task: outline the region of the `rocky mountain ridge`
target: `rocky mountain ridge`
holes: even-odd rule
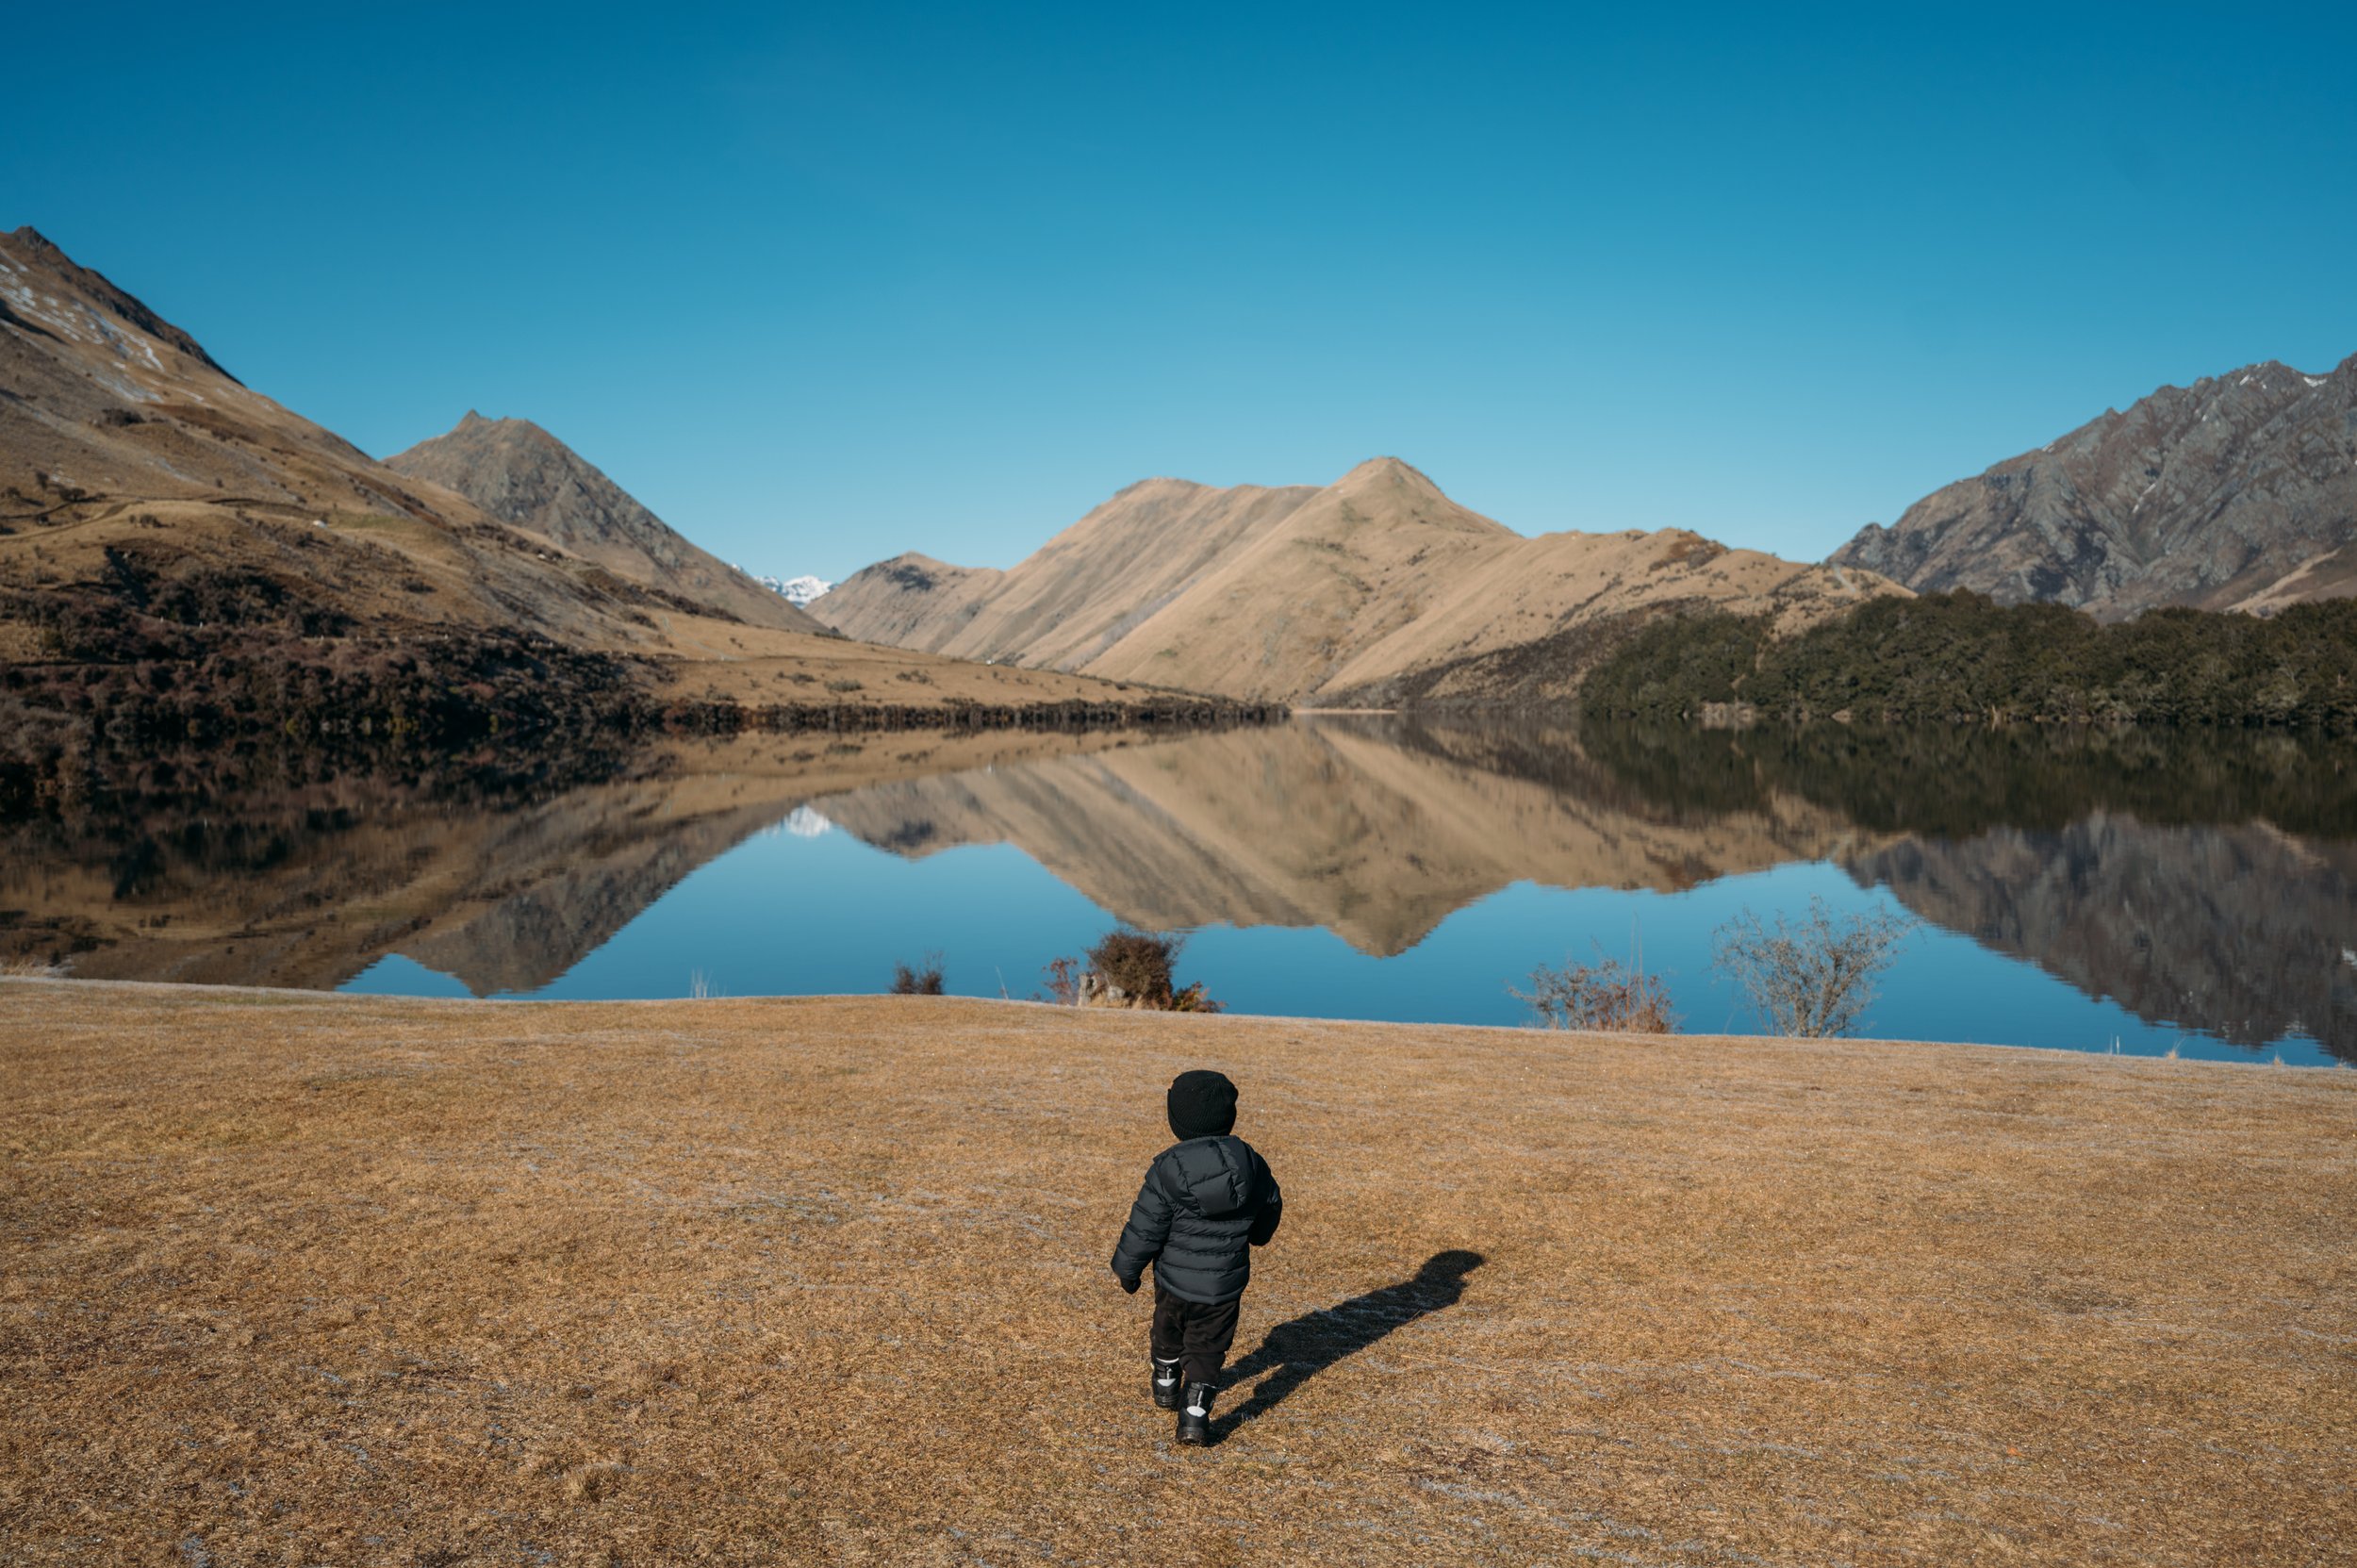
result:
[[[2161,605],[2264,611],[2284,603],[2357,592],[2357,558],[2345,553],[2357,539],[2357,355],[2324,375],[2306,374],[2272,360],[2155,393],[1916,503],[1892,526],[1870,525],[1829,558],[1833,564],[1879,571],[1921,593],[1966,587],[2007,603],[2033,601],[2067,603],[2108,619]]]

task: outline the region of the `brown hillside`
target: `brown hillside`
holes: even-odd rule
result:
[[[754,625],[800,632],[818,632],[819,624],[777,594],[686,540],[571,449],[529,420],[488,420],[470,410],[454,429],[385,459],[387,468],[461,494],[502,520],[534,534],[628,580],[661,589]]]
[[[1151,479],[1125,488],[1008,571],[955,568],[917,555],[904,555],[855,573],[816,605],[816,614],[849,635],[970,657],[1070,669],[1083,667],[1176,596],[1317,493],[1312,487],[1216,489],[1174,479]]]
[[[59,680],[133,679],[154,695],[157,663],[230,658],[243,669],[221,699],[253,698],[256,666],[406,663],[420,638],[481,642],[524,635],[595,654],[636,656],[616,678],[648,679],[693,700],[908,706],[1125,701],[1113,685],[1074,675],[1003,671],[845,642],[758,586],[698,576],[718,567],[551,438],[517,421],[478,421],[450,452],[463,456],[480,438],[491,454],[459,477],[497,475],[502,451],[523,450],[493,501],[570,537],[569,543],[496,517],[457,491],[375,462],[348,442],[232,379],[193,339],[27,228],[0,234],[0,662],[31,667]]]
[[[1474,562],[1516,537],[1508,528],[1451,503],[1424,474],[1394,458],[1365,462],[1284,516],[1086,667],[1091,672],[1262,698],[1307,700],[1352,655],[1382,640],[1429,609]]]
[[[858,573],[816,606],[816,614],[851,635],[911,646],[1234,696],[1329,705],[1567,701],[1591,661],[1643,617],[1701,603],[1773,616],[1793,630],[1873,594],[1899,591],[1875,574],[1789,563],[1753,552],[1733,552],[1686,532],[1525,537],[1450,501],[1426,475],[1394,458],[1376,458],[1327,487],[1215,489],[1174,480],[1150,480],[1122,492],[1007,572],[971,572],[905,556]]]
[[[968,621],[1004,573],[995,569],[959,567],[915,553],[907,553],[858,570],[813,603],[812,614],[823,623],[858,641],[939,652]]]
[[[357,627],[434,627],[536,633],[574,646],[669,652],[659,618],[695,613],[686,602],[666,599],[497,520],[462,497],[422,486],[374,462],[345,441],[230,378],[189,338],[25,228],[0,238],[0,586],[32,589],[133,578],[151,601],[177,585],[190,600],[299,602],[321,622]],[[38,638],[20,619],[0,628],[0,659],[39,653]]]

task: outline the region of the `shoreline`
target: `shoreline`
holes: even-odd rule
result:
[[[2096,1061],[2114,1064],[2164,1064],[2172,1067],[2245,1069],[2332,1075],[2357,1071],[2345,1063],[2308,1064],[2074,1049],[2063,1047],[1869,1035],[1814,1037],[1698,1032],[1665,1033],[1559,1031],[1539,1026],[1441,1020],[1409,1020],[1237,1012],[1188,1013],[1111,1007],[1085,1007],[1028,998],[955,994],[911,999],[877,992],[789,993],[667,998],[437,997],[302,987],[78,977],[68,975],[0,975],[0,997],[12,985],[87,988],[135,994],[158,993],[192,999],[212,996],[263,998],[284,1004],[306,999],[331,1004],[504,1010],[545,1008],[624,1010],[827,1006],[916,1003],[1003,1008],[1087,1019],[1121,1019],[1145,1027],[1263,1028],[1292,1026],[1341,1031],[1461,1032],[1539,1040],[1606,1042],[1674,1049],[1686,1046],[1758,1046],[1810,1049],[1864,1049],[2051,1058],[2058,1062]]]

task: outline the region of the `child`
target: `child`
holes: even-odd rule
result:
[[[1237,1087],[1217,1071],[1195,1070],[1179,1074],[1167,1092],[1167,1121],[1179,1142],[1159,1154],[1149,1168],[1113,1256],[1112,1266],[1120,1288],[1134,1295],[1148,1263],[1155,1268],[1155,1304],[1150,1333],[1153,1400],[1160,1409],[1178,1409],[1177,1442],[1199,1445],[1211,1442],[1210,1412],[1216,1379],[1237,1329],[1240,1302],[1250,1275],[1249,1248],[1267,1245],[1280,1223],[1282,1196],[1266,1162],[1244,1141],[1230,1135],[1236,1116]]]

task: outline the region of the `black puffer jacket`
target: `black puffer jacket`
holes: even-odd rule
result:
[[[1281,1194],[1267,1163],[1243,1139],[1225,1135],[1187,1140],[1165,1149],[1151,1164],[1113,1256],[1112,1266],[1126,1289],[1136,1290],[1146,1264],[1153,1264],[1159,1288],[1187,1301],[1216,1305],[1239,1297],[1250,1280],[1250,1247],[1267,1245],[1281,1219]]]

